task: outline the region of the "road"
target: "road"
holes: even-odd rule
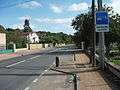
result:
[[[40,53],[39,53],[23,56],[10,59],[6,60],[0,61],[0,90],[27,90],[27,86],[31,84],[31,83],[36,81],[37,79],[35,78],[42,76],[42,75],[53,63],[55,59],[55,57],[56,56],[52,55],[45,54],[52,50],[48,50]]]

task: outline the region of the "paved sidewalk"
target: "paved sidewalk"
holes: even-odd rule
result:
[[[59,68],[57,68],[58,70],[77,73],[78,79],[77,77],[78,81],[77,79],[78,82],[77,84],[78,86],[78,90],[120,90],[120,88],[111,81],[109,81],[106,77],[107,74],[104,73],[96,67],[92,68],[90,64],[89,66],[89,58],[84,54],[77,54],[76,57],[76,61],[73,61],[72,59],[68,61],[66,60],[61,60],[60,62],[61,64]],[[46,70],[48,71],[44,72],[42,77],[40,76],[35,82],[33,81],[29,87],[29,90],[74,90],[74,87],[72,82],[71,81],[71,77],[72,76],[61,73],[49,70]],[[82,66],[78,68],[76,65]],[[66,55],[66,57],[70,57],[68,56]]]

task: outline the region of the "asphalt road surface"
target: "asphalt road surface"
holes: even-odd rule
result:
[[[52,55],[47,54],[47,53],[52,50],[49,50],[39,53],[23,56],[15,58],[13,58],[6,60],[0,61],[0,90],[25,90],[26,87],[32,83],[30,82],[34,82],[36,78],[44,73],[45,71],[46,70],[52,65],[55,59],[55,57],[56,56]]]

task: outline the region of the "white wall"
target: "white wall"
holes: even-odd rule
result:
[[[29,35],[27,37],[31,44],[32,43],[36,43],[37,42],[38,43],[39,42],[39,38],[37,34],[35,33],[29,33]]]
[[[0,50],[6,49],[6,34],[4,33],[0,33]]]

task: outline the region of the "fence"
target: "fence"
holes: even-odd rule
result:
[[[106,70],[108,70],[118,77],[119,79],[120,77],[120,66],[117,65],[113,63],[107,61],[107,57],[105,62],[104,60],[104,65]],[[95,56],[97,63],[100,63],[99,57],[100,56],[96,54]]]

